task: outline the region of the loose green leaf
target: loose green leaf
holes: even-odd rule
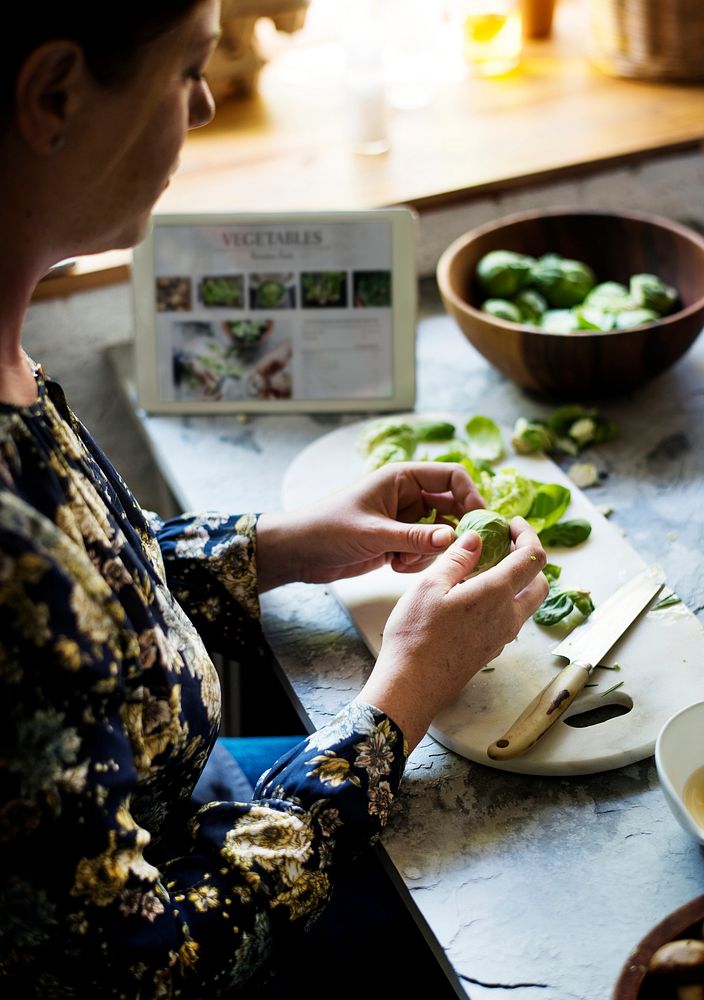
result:
[[[581,591],[569,591],[570,595],[574,603],[575,608],[586,618],[594,611],[594,605],[589,592]]]
[[[538,624],[549,627],[555,625],[576,610],[586,619],[592,612],[594,608],[589,591],[563,589],[552,579],[548,595],[533,616],[533,620]]]
[[[465,451],[458,449],[454,449],[443,453],[433,458],[433,461],[455,463],[463,465],[472,479],[477,482],[481,474],[481,470]]]
[[[489,417],[478,415],[471,418],[465,425],[465,431],[469,444],[470,456],[475,460],[484,460],[490,462],[495,462],[502,456],[504,449],[502,434],[497,424]]]
[[[390,439],[388,441],[382,442],[370,451],[366,459],[365,466],[366,471],[372,471],[385,465],[392,462],[396,462],[407,461],[412,457],[413,449],[408,447],[407,443],[400,440]]]
[[[383,418],[369,424],[362,432],[357,439],[357,448],[362,456],[368,456],[382,444],[391,441],[396,445],[404,447],[410,454],[415,450],[416,440],[413,428],[408,422],[393,418]]]
[[[454,438],[456,433],[455,426],[451,423],[445,421],[424,419],[421,419],[414,422],[412,426],[417,442],[448,441]]]
[[[557,588],[552,588],[539,608],[532,617],[537,624],[550,627],[556,624],[572,612],[574,608],[574,603],[568,593]]]
[[[562,571],[561,567],[555,564],[547,563],[543,570],[544,574],[549,581],[553,581],[558,579]]]
[[[589,522],[583,519],[571,519],[557,522],[538,532],[542,545],[552,546],[573,547],[585,541],[591,533],[591,526]]]
[[[532,481],[535,491],[531,506],[526,517],[527,521],[539,533],[557,522],[569,505],[571,497],[571,493],[569,489],[559,484],[542,483],[537,481]]]

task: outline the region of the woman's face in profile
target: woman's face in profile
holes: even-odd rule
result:
[[[89,82],[85,112],[86,130],[78,193],[83,195],[83,244],[93,241],[92,249],[78,248],[75,252],[88,253],[135,245],[145,233],[151,211],[178,166],[178,157],[187,131],[211,121],[214,110],[213,102],[203,73],[219,34],[220,0],[200,0],[191,10],[187,18],[149,46],[137,71],[127,83],[113,89]]]

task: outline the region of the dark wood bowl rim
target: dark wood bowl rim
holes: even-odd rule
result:
[[[661,216],[646,213],[621,211],[617,213],[595,209],[548,209],[514,213],[481,225],[455,239],[442,253],[436,267],[437,282],[442,296],[457,309],[473,318],[503,331],[527,333],[544,337],[570,338],[587,336],[608,337],[645,333],[655,327],[667,326],[693,315],[704,308],[704,296],[684,309],[668,315],[651,323],[621,330],[599,331],[582,330],[576,331],[545,331],[530,325],[506,322],[474,307],[454,292],[448,281],[450,263],[462,249],[484,235],[517,223],[559,217],[602,217],[606,219],[624,219],[653,225],[673,232],[689,242],[696,245],[704,252],[704,238],[690,228]]]
[[[662,945],[681,936],[691,925],[704,918],[704,895],[700,895],[673,911],[648,932],[630,954],[623,967],[615,986],[611,1000],[637,1000],[640,988],[645,978],[647,965],[654,952]]]

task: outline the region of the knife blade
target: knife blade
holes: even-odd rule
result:
[[[664,586],[664,576],[659,566],[652,564],[621,586],[589,616],[587,620],[575,628],[552,652],[556,655],[565,657],[570,661],[535,697],[502,737],[489,746],[487,752],[491,760],[506,760],[527,752],[551,727],[563,714],[586,684],[593,670]]]

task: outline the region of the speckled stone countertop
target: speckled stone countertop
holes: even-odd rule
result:
[[[427,737],[414,752],[382,845],[436,941],[460,996],[533,1000],[608,1000],[625,959],[643,935],[672,910],[704,891],[704,852],[677,826],[661,794],[652,758],[620,769],[586,777],[543,778],[498,771],[456,756]],[[588,492],[593,504],[613,506],[612,518],[642,557],[661,563],[669,585],[702,621],[704,611],[704,337],[674,368],[627,398],[597,404],[619,426],[619,438],[582,455],[600,469],[601,484]],[[232,417],[148,417],[137,412],[166,481],[185,509],[263,510],[281,508],[281,483],[288,464],[302,447],[343,423],[361,419],[360,415],[259,417],[244,422]],[[325,587],[295,584],[264,595],[262,602],[268,635],[293,693],[313,726],[321,725],[360,689],[373,660],[341,607]],[[423,282],[418,339],[418,409],[484,414],[511,426],[517,416],[546,416],[556,403],[534,399],[504,379],[471,348],[439,305],[432,282]]]

